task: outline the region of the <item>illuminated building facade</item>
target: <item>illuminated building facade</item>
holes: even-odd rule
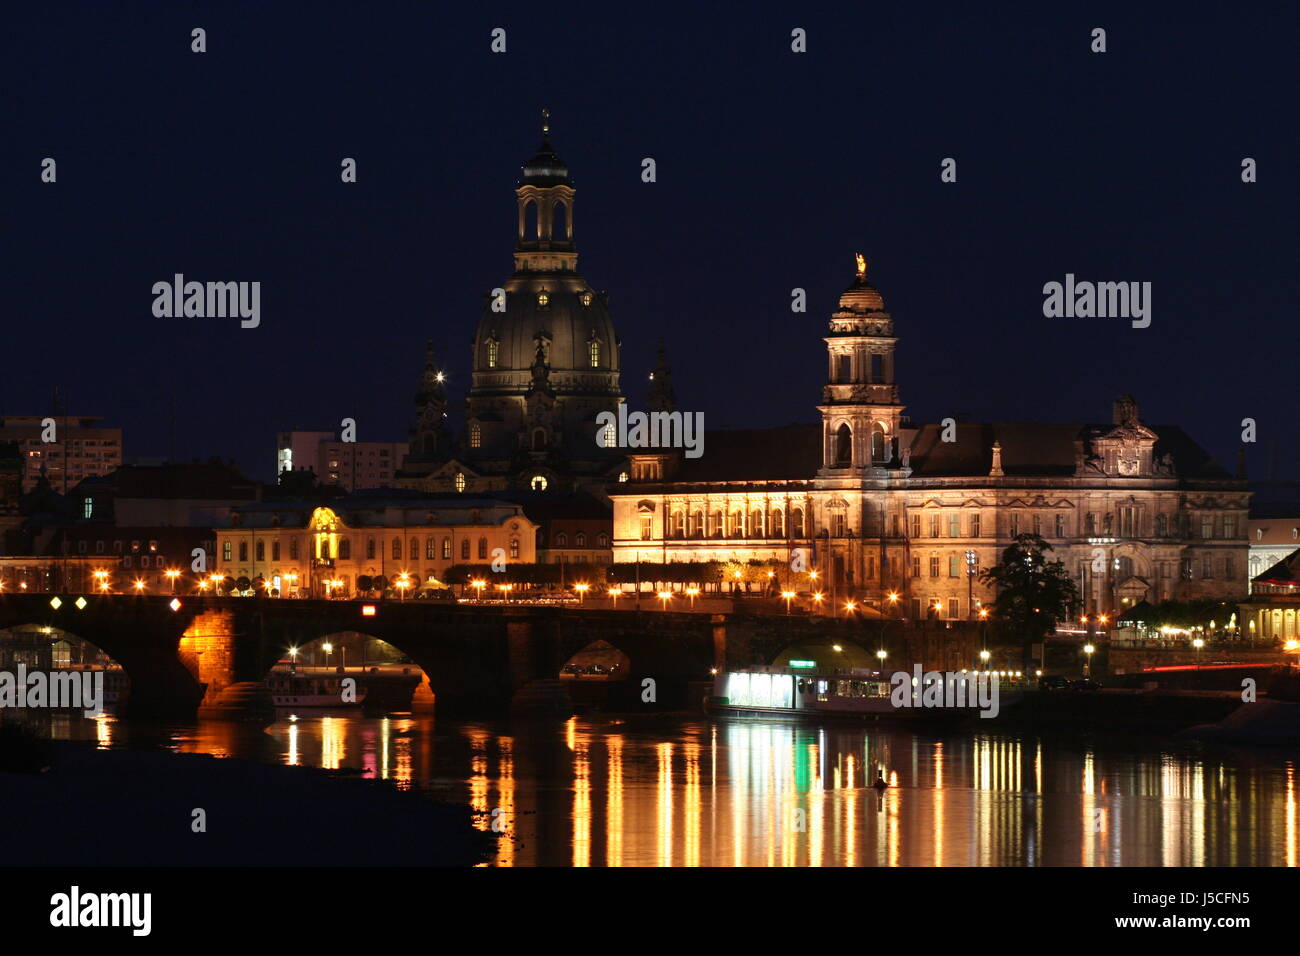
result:
[[[261,503],[235,510],[227,527],[216,529],[217,547],[214,574],[235,578],[238,590],[262,589],[273,596],[347,598],[363,591],[409,588],[410,597],[430,587],[439,587],[447,568],[456,564],[490,564],[494,559],[510,563],[535,561],[537,527],[516,503],[458,495],[426,496],[387,491],[382,498],[358,495],[338,499],[327,508],[292,502]]]
[[[1088,614],[1122,609],[1139,601],[1239,596],[1246,591],[1248,486],[1219,467],[1180,427],[1145,425],[1132,396],[1118,399],[1110,424],[1009,423],[913,425],[905,416],[895,373],[896,330],[880,294],[866,279],[866,262],[859,256],[857,277],[840,299],[825,338],[829,368],[820,406],[821,424],[742,432],[708,431],[703,457],[691,460],[678,451],[630,455],[631,480],[608,488],[614,503],[614,561],[781,560],[820,576],[803,587],[866,602],[890,615],[965,619],[993,595],[971,572],[992,566],[1018,533],[1038,533],[1076,580]]]

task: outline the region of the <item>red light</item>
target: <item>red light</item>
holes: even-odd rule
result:
[[[361,616],[372,617],[376,615],[376,607],[373,605],[363,605],[361,608]]]

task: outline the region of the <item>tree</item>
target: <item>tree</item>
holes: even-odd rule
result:
[[[1026,663],[1030,657],[1031,645],[1053,631],[1057,622],[1070,617],[1072,609],[1079,604],[1079,594],[1062,561],[1048,561],[1046,553],[1053,549],[1038,535],[1021,533],[1002,553],[1000,563],[981,572],[982,582],[995,585],[996,593],[993,610],[1000,627],[1008,637],[1018,638],[1024,647]]]

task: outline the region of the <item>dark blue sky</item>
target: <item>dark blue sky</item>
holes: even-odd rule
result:
[[[1273,448],[1280,477],[1297,477],[1296,18],[1292,4],[1097,6],[982,9],[930,4],[842,4],[836,13],[793,3],[730,7],[383,3],[263,7],[262,3],[23,6],[6,12],[4,194],[4,356],[0,412],[45,413],[57,382],[74,410],[124,426],[128,457],[169,454],[169,405],[176,404],[175,456],[232,456],[254,477],[271,478],[276,430],[359,421],[359,439],[405,439],[426,338],[433,338],[459,397],[468,384],[469,346],[485,293],[510,273],[518,167],[537,147],[539,109],[553,111],[553,142],[579,188],[575,221],[583,274],[610,299],[623,347],[625,393],[639,406],[659,338],[666,339],[680,405],[720,428],[812,421],[825,373],[824,326],[861,250],[897,324],[901,391],[914,422],[967,412],[972,420],[1107,421],[1115,394],[1134,392],[1147,422],[1180,424],[1232,468],[1244,416],[1258,419],[1260,444],[1249,453],[1253,477],[1262,476]],[[151,285],[178,272],[199,280],[261,280],[262,327],[243,331],[236,320],[153,318]],[[1083,279],[1153,282],[1153,325],[1135,330],[1123,319],[1044,319],[1041,286],[1070,272]],[[341,184],[339,161],[357,158],[359,183]],[[808,289],[809,312],[791,314],[790,289]],[[38,181],[44,156],[58,160],[58,184]],[[507,29],[508,53],[489,53],[490,30]],[[958,183],[939,182],[942,158],[958,159]],[[190,29],[207,29],[208,53],[190,53]],[[1089,52],[1091,29],[1107,29],[1108,53]],[[807,29],[809,53],[790,52],[792,28]],[[1244,156],[1258,160],[1259,183],[1240,182]],[[658,183],[641,183],[640,161],[656,158]]]

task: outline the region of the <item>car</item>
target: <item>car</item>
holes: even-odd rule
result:
[[[1041,690],[1047,691],[1067,689],[1071,683],[1069,679],[1060,675],[1045,675],[1039,678],[1039,686]]]
[[[1098,691],[1102,689],[1102,683],[1088,678],[1083,678],[1071,682],[1069,686],[1071,690],[1080,691]]]

